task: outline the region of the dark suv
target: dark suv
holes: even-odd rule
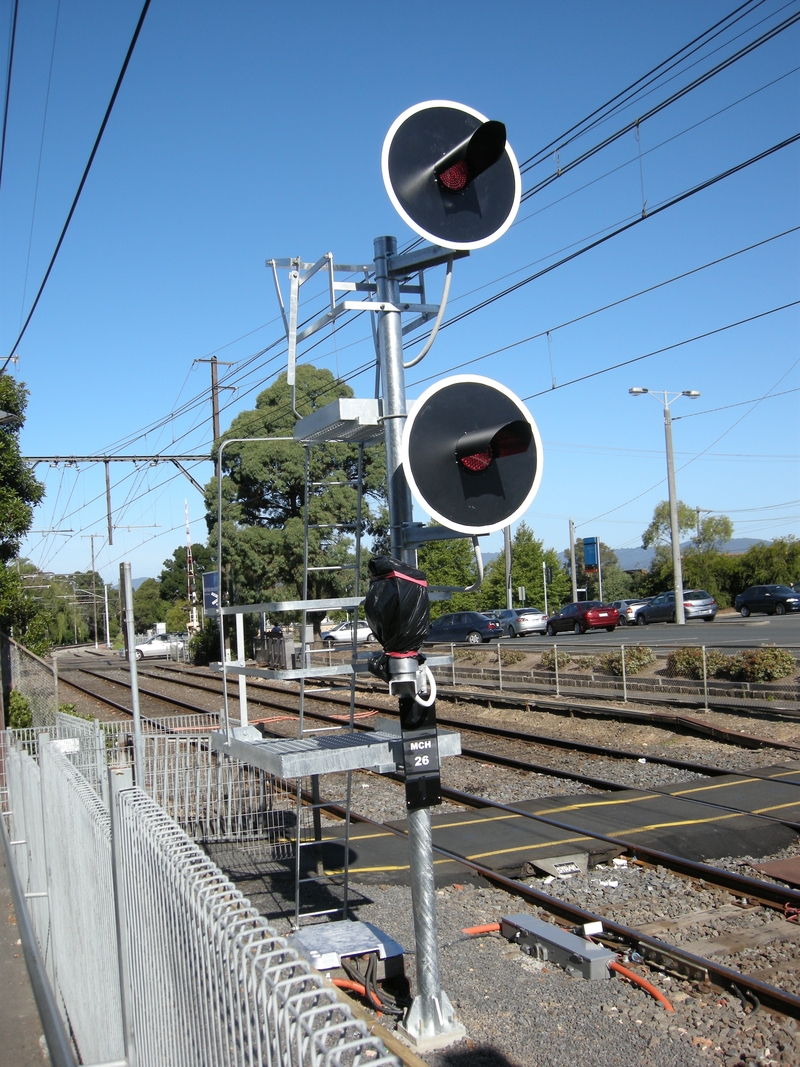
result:
[[[501,624],[477,612],[462,612],[444,615],[433,621],[425,638],[424,644],[465,642],[477,644],[504,636],[504,630]]]
[[[752,612],[782,615],[786,613],[800,610],[800,593],[786,585],[771,584],[754,586],[737,595],[735,599],[735,607],[743,617],[748,617]]]

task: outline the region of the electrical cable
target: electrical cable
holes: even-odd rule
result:
[[[540,270],[519,281],[448,320],[442,324],[442,330],[520,289],[548,273],[640,224],[650,220],[662,212],[678,204],[795,143],[800,139],[800,132],[750,158],[713,176],[662,202],[649,210],[646,216],[637,216],[610,232]]]
[[[766,400],[800,391],[800,387],[796,387],[779,393],[770,393],[758,398],[705,410],[672,417],[673,422],[683,419],[694,417],[756,403]]]
[[[522,400],[527,401],[553,392],[638,362],[697,341],[726,331],[747,323],[755,321],[776,313],[796,306],[800,303],[798,299],[711,330],[632,358],[580,376],[569,381],[529,395]]]
[[[16,34],[19,0],[14,0],[7,67],[7,72],[2,129],[0,137],[0,187],[2,180],[6,140],[7,124],[9,105]]]
[[[3,164],[5,160],[5,132],[9,123],[9,100],[11,96],[11,76],[14,65],[14,47],[17,37],[17,13],[19,9],[19,0],[14,0],[14,10],[12,15],[11,30],[9,41],[9,61],[6,65],[5,84],[5,99],[3,103],[3,128],[0,140],[0,187],[3,180]]]
[[[409,369],[420,363],[430,350],[437,336],[447,305],[452,277],[453,255],[447,258],[446,274],[439,309],[434,324],[427,341],[421,352],[408,362],[403,363],[403,369]]]
[[[144,0],[144,4],[115,86],[71,206],[38,291],[19,334],[3,364],[0,368],[0,374],[4,373],[6,367],[16,351],[18,346],[28,327],[48,280],[64,240],[96,155],[124,78],[148,10],[151,0]]]
[[[412,384],[417,386],[444,374],[448,374],[537,339],[541,338],[572,325],[688,277],[788,235],[800,231],[800,226],[795,226],[679,274],[572,318],[557,325],[542,330],[467,361],[461,362],[437,374],[416,381]]]
[[[574,169],[616,141],[700,86],[792,26],[800,20],[800,12],[795,12],[780,23],[720,62],[716,65],[645,112],[579,155],[567,164],[558,164],[557,170],[523,193],[521,198],[523,202],[542,190],[562,176]]]
[[[630,103],[646,86],[658,81],[662,75],[709,42],[762,5],[763,0],[752,6],[752,0],[747,0],[723,18],[658,64],[607,101],[535,153],[520,163],[521,171],[526,172],[542,162],[551,152],[567,145],[606,119],[617,110]],[[678,60],[671,68],[666,66],[674,60]],[[703,40],[716,30],[708,42]],[[687,51],[695,45],[699,45],[691,52]],[[584,125],[591,122],[589,126]]]

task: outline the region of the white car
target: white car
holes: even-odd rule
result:
[[[346,621],[321,635],[323,643],[326,647],[332,647],[337,644],[352,644],[353,636],[351,621]],[[365,643],[373,640],[373,636],[370,628],[366,622],[359,620],[356,634],[358,643]]]
[[[522,637],[531,634],[545,634],[547,624],[547,616],[537,608],[523,608],[501,610],[493,613],[496,621],[500,623],[508,637]]]
[[[182,648],[185,644],[184,638],[178,634],[158,634],[135,646],[135,655],[138,660],[153,657],[168,657],[171,649]]]

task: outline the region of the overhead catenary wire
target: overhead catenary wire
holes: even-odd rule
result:
[[[604,119],[609,108],[613,106],[615,111],[632,99],[628,94],[641,91],[642,87],[650,84],[663,74],[667,65],[676,60],[680,61],[693,46],[703,47],[710,34],[716,36],[757,8],[761,6],[764,0],[747,0],[683,46],[608,100],[519,164],[521,171],[528,171],[541,162],[555,149],[566,145]],[[592,126],[585,125],[592,121]]]
[[[2,127],[0,135],[0,187],[2,183],[4,164],[7,127],[11,85],[12,81],[13,62],[15,47],[19,0],[14,0],[9,45]]]
[[[29,325],[54,266],[87,180],[131,59],[143,25],[151,0],[145,0],[132,38],[93,146],[63,227],[36,295],[23,325],[0,370],[0,374],[4,373]]]
[[[643,123],[656,115],[705,83],[710,79],[745,57],[800,21],[800,12],[795,12],[780,23],[720,62],[642,114],[582,153],[569,163],[560,163],[555,171],[521,194],[524,202],[622,137],[636,129]]]

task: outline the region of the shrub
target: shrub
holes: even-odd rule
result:
[[[517,650],[502,648],[500,653],[501,657],[501,664],[504,666],[510,666],[523,660],[525,656],[524,652]]]
[[[31,727],[32,723],[32,714],[28,700],[22,693],[13,688],[10,693],[9,706],[9,727],[15,729],[22,729]]]
[[[556,653],[552,650],[547,650],[541,655],[540,665],[543,669],[554,670],[556,665]],[[557,664],[559,669],[566,667],[572,660],[572,656],[568,653],[559,651],[557,654]]]
[[[730,659],[730,674],[732,678],[753,682],[767,682],[793,675],[797,669],[797,664],[792,654],[786,649],[774,647],[765,647],[757,649],[740,651]]]
[[[583,670],[591,671],[595,669],[600,665],[600,661],[598,657],[590,655],[577,656],[575,662],[577,667]]]
[[[656,658],[654,652],[650,647],[641,645],[627,645],[625,649],[625,676],[637,674],[655,662]],[[622,657],[621,650],[616,650],[600,657],[600,664],[603,670],[616,675],[622,676]]]
[[[209,663],[220,659],[220,641],[218,625],[214,621],[206,625],[205,629],[192,636],[189,642],[188,650],[190,661],[197,666],[207,666]]]
[[[669,654],[667,661],[667,670],[670,675],[690,678],[698,680],[703,679],[703,653],[701,647],[694,646],[676,649]],[[706,649],[706,669],[709,677],[721,677],[728,674],[730,665],[730,658],[716,649]]]
[[[76,711],[76,705],[73,703],[60,703],[58,710],[62,713],[69,714],[74,716],[78,714]],[[82,717],[87,717],[85,716],[79,716]]]

